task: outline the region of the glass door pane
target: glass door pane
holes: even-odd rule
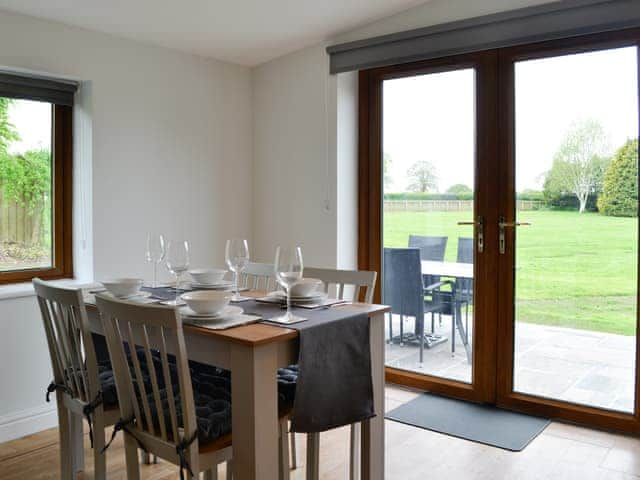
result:
[[[384,80],[382,85],[383,179],[384,204],[383,209],[383,302],[393,308],[387,327],[387,365],[398,369],[470,383],[472,379],[472,352],[474,317],[473,284],[474,238],[474,168],[476,161],[476,132],[475,106],[476,70],[471,67],[457,70],[424,74]]]
[[[636,46],[515,62],[516,221],[532,223],[516,230],[515,301],[514,391],[582,405],[633,413],[635,400],[638,213],[638,140],[637,51]]]

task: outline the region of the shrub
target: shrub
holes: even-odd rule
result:
[[[638,139],[627,141],[616,153],[605,173],[603,187],[603,191],[598,200],[598,208],[601,213],[608,216],[633,217],[638,216]]]

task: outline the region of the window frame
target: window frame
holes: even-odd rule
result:
[[[52,261],[50,267],[21,269],[11,270],[0,272],[0,285],[29,282],[34,278],[40,278],[49,280],[73,277],[72,227],[73,177],[73,122],[73,107],[64,105],[52,104],[52,196]]]

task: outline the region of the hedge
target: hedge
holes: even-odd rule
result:
[[[598,208],[603,215],[625,217],[636,217],[638,213],[638,139],[627,141],[616,153],[605,173],[602,194],[598,202]]]

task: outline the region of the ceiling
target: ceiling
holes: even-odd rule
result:
[[[249,66],[253,66],[330,38],[335,35],[399,12],[426,2],[422,0],[172,0],[0,0],[0,9],[56,21],[163,47]]]

